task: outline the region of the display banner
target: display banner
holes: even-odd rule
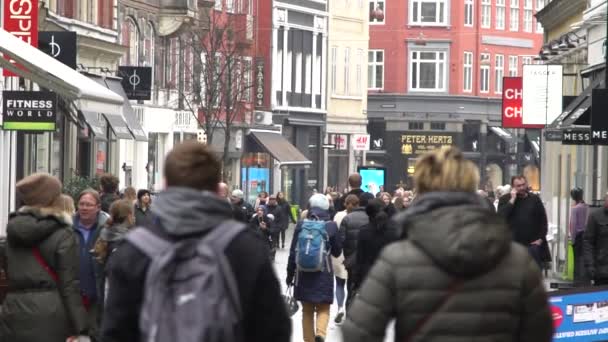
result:
[[[2,103],[3,130],[26,131],[54,131],[56,127],[57,94],[53,92],[39,91],[3,91],[2,96]]]
[[[38,0],[4,0],[3,13],[3,29],[26,42],[34,47],[38,47]],[[4,69],[3,76],[18,76],[6,69]]]
[[[523,77],[503,77],[502,117],[502,128],[543,128],[545,125],[523,125]]]
[[[375,195],[379,192],[384,191],[386,182],[386,168],[382,167],[362,167],[358,167],[357,171],[361,176],[362,182],[361,189],[366,192],[368,192]]]
[[[38,45],[39,49],[64,64],[76,70],[77,52],[77,36],[76,32],[43,31],[39,32]]]
[[[255,105],[256,109],[263,108],[264,106],[265,87],[264,86],[265,76],[264,71],[265,73],[265,62],[263,58],[256,58],[255,63],[255,80],[256,78],[255,87]]]
[[[562,97],[563,89],[562,85],[563,79],[563,65],[524,65],[523,70],[523,101],[522,100],[523,116],[522,123],[526,125],[545,125],[550,124],[562,113],[563,105],[563,101]]]
[[[553,319],[553,323],[555,331],[553,341],[575,342],[580,341],[604,341],[608,340],[608,288],[604,287],[588,287],[574,290],[550,292],[550,302]]]
[[[592,89],[591,116],[590,122],[591,134],[591,142],[595,145],[608,145],[608,117],[607,113],[608,107],[608,89]]]
[[[152,71],[151,67],[143,67],[119,66],[118,76],[122,78],[121,83],[128,99],[133,100],[151,100],[152,75]]]

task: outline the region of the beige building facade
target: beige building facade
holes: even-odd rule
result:
[[[324,151],[325,165],[324,184],[342,191],[346,186],[348,174],[356,171],[357,167],[363,164],[365,159],[365,151],[354,151],[353,144],[356,135],[367,134],[367,96],[369,28],[369,10],[368,1],[358,0],[336,0],[329,2],[329,15],[327,59],[328,63],[327,74],[327,114],[326,147]]]

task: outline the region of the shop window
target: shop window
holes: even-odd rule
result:
[[[424,128],[424,123],[422,122],[409,122],[408,125],[409,130],[423,130]]]
[[[467,152],[479,152],[481,148],[480,145],[480,139],[481,123],[473,121],[475,122],[465,122],[463,125],[463,135],[464,143],[463,150]]]

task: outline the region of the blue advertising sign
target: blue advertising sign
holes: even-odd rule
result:
[[[375,195],[383,189],[385,189],[386,178],[386,169],[381,167],[359,167],[358,172],[362,178],[362,184],[361,188],[363,191],[371,193]],[[382,190],[383,191],[387,190]]]
[[[555,332],[553,341],[604,341],[608,340],[608,287],[598,287],[594,288],[586,288],[549,293],[551,309],[553,317]]]

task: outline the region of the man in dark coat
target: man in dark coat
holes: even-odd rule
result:
[[[348,180],[349,186],[351,190],[345,194],[334,204],[335,210],[337,212],[345,210],[345,200],[347,196],[352,194],[358,197],[365,192],[361,189],[362,181],[360,174],[354,173],[349,176]]]
[[[606,194],[603,207],[592,211],[588,218],[586,228],[583,234],[583,254],[585,266],[588,276],[593,280],[595,285],[608,285],[608,198],[608,194]]]
[[[286,282],[288,286],[293,285],[295,279],[295,290],[294,295],[296,299],[302,302],[303,312],[302,322],[304,341],[323,342],[326,336],[327,327],[330,311],[330,307],[334,299],[334,280],[331,263],[326,259],[323,271],[315,272],[302,272],[297,269],[296,260],[296,248],[299,234],[302,230],[302,221],[296,227],[293,238],[288,261]],[[330,254],[337,258],[343,250],[336,223],[330,220],[329,210],[329,200],[323,194],[314,194],[309,201],[310,207],[309,216],[326,222],[325,227],[329,240]],[[315,312],[316,314],[316,328],[315,325]]]
[[[236,189],[232,191],[230,199],[232,204],[233,211],[235,220],[245,223],[249,223],[255,213],[253,206],[249,203],[244,200],[244,195],[242,190]]]
[[[112,203],[120,199],[120,196],[116,193],[118,192],[119,180],[117,177],[109,173],[105,173],[100,176],[100,185],[101,191],[100,198],[101,210],[108,213]]]
[[[266,213],[272,221],[270,227],[270,231],[272,235],[273,245],[275,249],[279,249],[279,242],[281,229],[288,224],[289,220],[284,211],[284,208],[279,205],[276,195],[270,195],[268,199],[268,203],[266,206]]]
[[[220,180],[221,165],[206,146],[193,141],[189,141],[178,145],[169,153],[166,159],[164,172],[168,188],[157,197],[152,211],[158,219],[158,224],[148,227],[153,233],[170,241],[178,241],[196,236],[202,236],[232,218],[232,209],[228,201],[219,198],[216,194]],[[289,342],[291,333],[291,322],[287,313],[281,293],[280,286],[268,257],[268,248],[265,241],[251,229],[246,229],[234,238],[225,250],[225,254],[233,272],[237,284],[242,312],[237,333],[241,342],[260,342],[264,341]],[[146,255],[126,240],[116,251],[108,266],[109,272],[112,276],[109,280],[111,290],[107,298],[105,319],[102,330],[102,342],[131,342],[140,340],[139,322],[144,292],[144,284],[150,260]]]
[[[546,239],[548,228],[547,215],[543,204],[540,198],[529,191],[527,181],[524,176],[513,176],[511,183],[512,189],[510,194],[506,194],[500,198],[498,206],[498,213],[505,218],[510,228],[513,235],[513,240],[525,246],[538,264],[542,269],[542,263],[550,260],[550,256]]]
[[[134,206],[135,220],[136,226],[149,226],[153,220],[153,216],[151,210],[151,196],[149,190],[145,189],[140,189],[137,193],[137,201]]]

